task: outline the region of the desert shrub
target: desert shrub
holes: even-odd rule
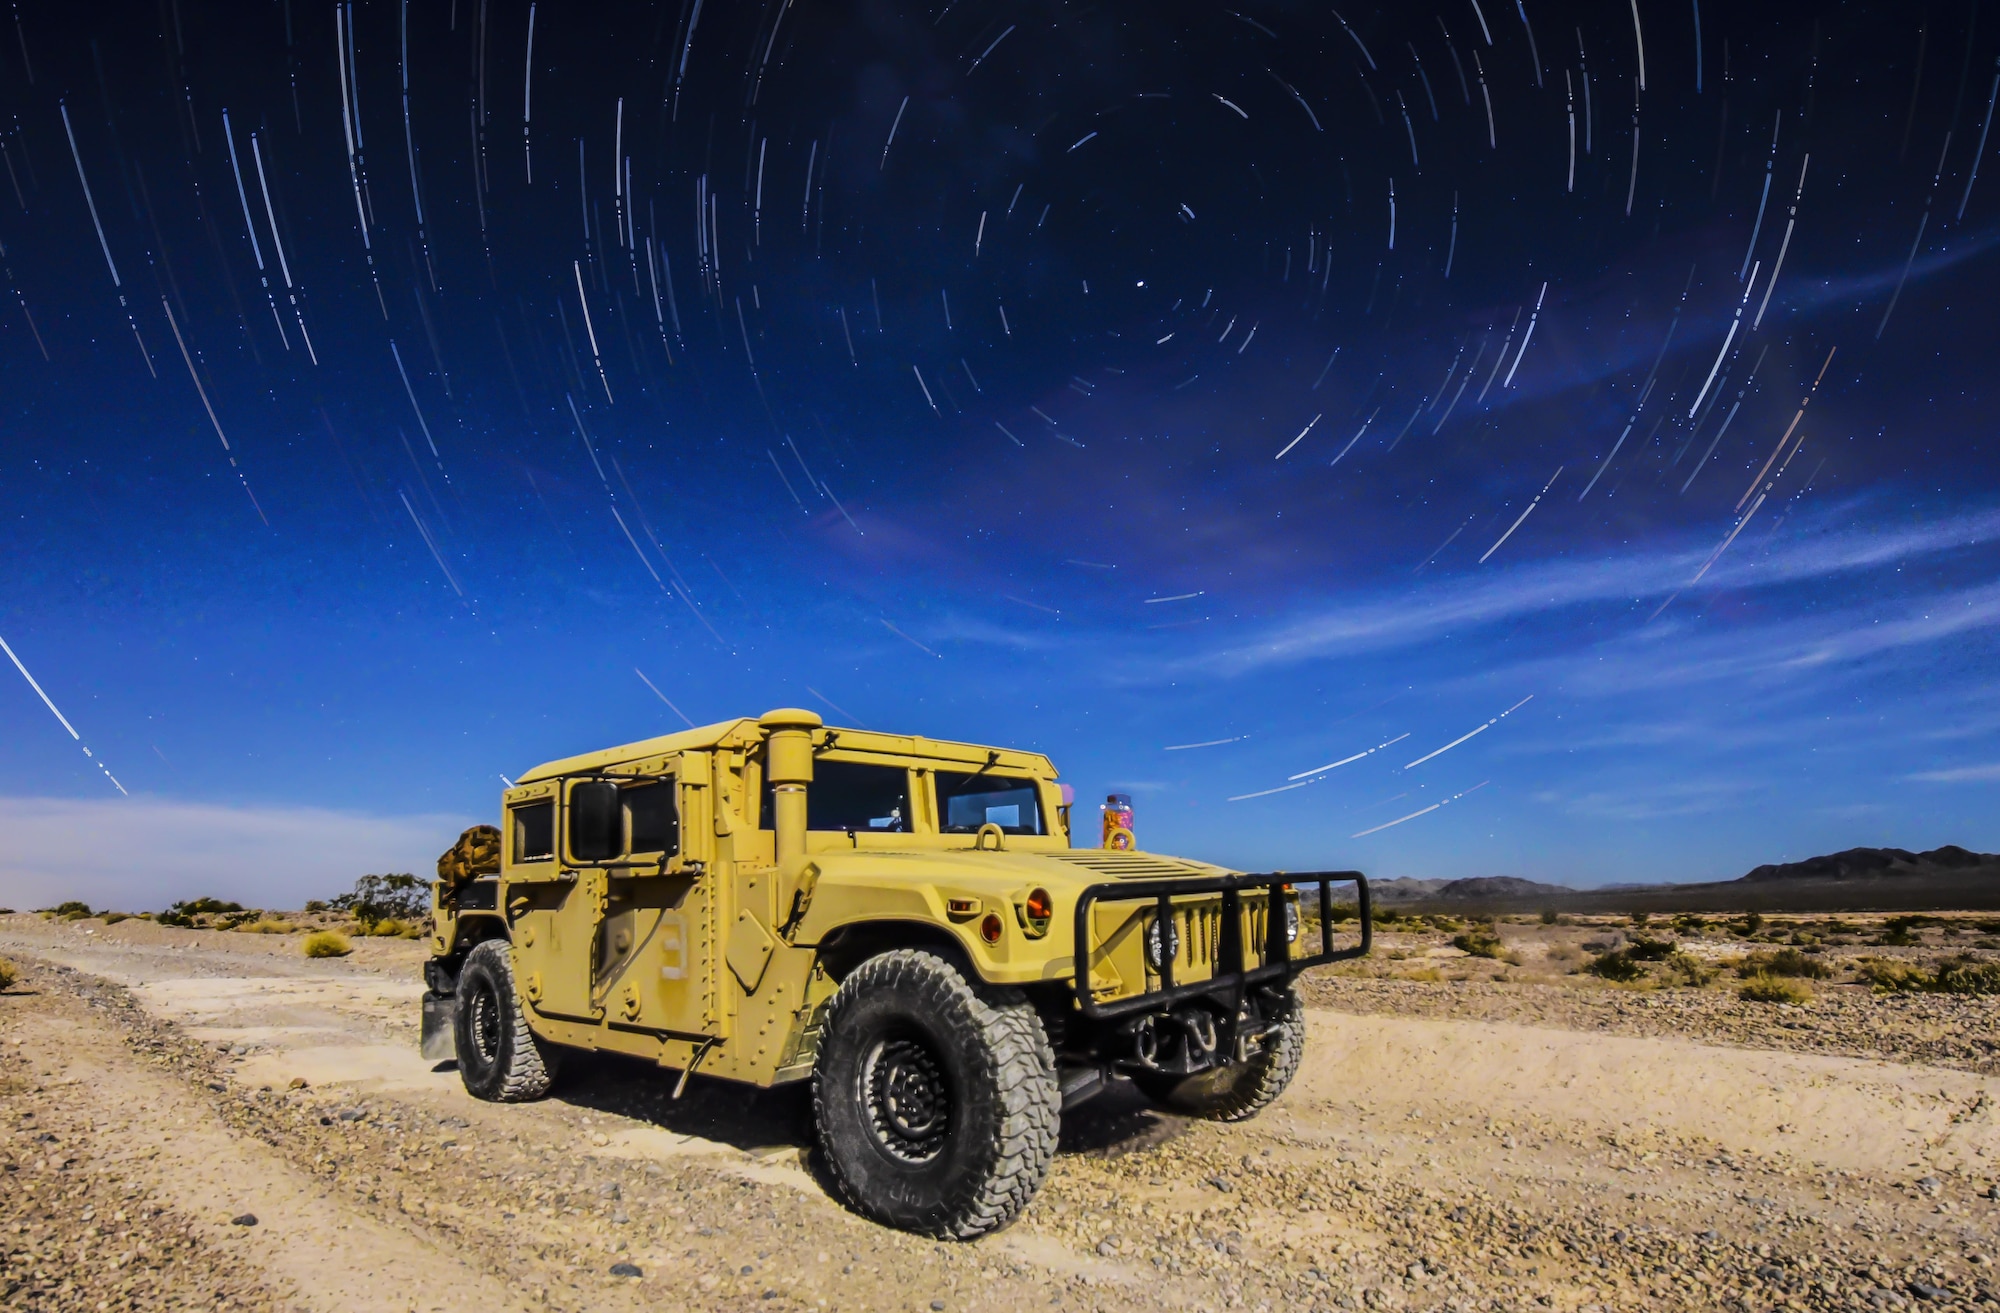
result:
[[[1649,924],[1651,914],[1643,909],[1630,914],[1630,923],[1635,927],[1642,928]]]
[[[397,918],[387,918],[364,924],[361,929],[361,934],[379,937],[394,937],[408,939],[420,938],[423,932],[420,927],[410,922]]]
[[[1639,937],[1631,940],[1625,951],[1636,961],[1664,961],[1678,951],[1678,944],[1670,940],[1654,940],[1649,938]]]
[[[100,914],[101,918],[107,926],[116,924],[127,919],[131,919],[128,914],[108,911]]]
[[[1920,938],[1913,932],[1925,925],[1937,923],[1935,918],[1917,915],[1903,915],[1889,918],[1883,923],[1882,932],[1876,942],[1885,946],[1910,946],[1918,943]]]
[[[1764,924],[1764,918],[1758,913],[1750,911],[1736,929],[1739,936],[1746,938],[1754,936],[1759,933]]]
[[[1540,913],[1540,922],[1545,925],[1554,925],[1560,922],[1560,914],[1553,908],[1544,908]]]
[[[239,932],[258,934],[293,934],[298,928],[288,921],[266,917],[260,917],[255,920],[236,927]]]
[[[238,903],[206,897],[180,901],[172,904],[155,919],[159,924],[185,928],[194,928],[199,924],[195,918],[202,916],[224,916],[243,913],[245,909]]]
[[[1642,979],[1645,974],[1644,969],[1628,950],[1620,949],[1604,953],[1592,960],[1584,969],[1592,974],[1613,982],[1627,983]]]
[[[358,880],[353,891],[327,900],[328,909],[348,913],[367,934],[376,923],[385,921],[412,922],[425,918],[429,914],[430,901],[429,884],[408,873],[366,874]]]
[[[1698,937],[1708,928],[1705,918],[1691,914],[1679,914],[1672,921],[1674,930],[1683,937]]]
[[[1475,923],[1452,939],[1452,945],[1471,956],[1492,959],[1500,958],[1505,950],[1494,926]]]
[[[1573,945],[1561,944],[1549,946],[1546,952],[1547,959],[1552,963],[1559,964],[1575,961],[1585,955]]]
[[[345,956],[353,951],[353,946],[346,936],[337,931],[327,930],[307,935],[302,944],[302,950],[309,958],[324,958]]]
[[[1715,978],[1716,970],[1698,958],[1684,952],[1674,951],[1662,961],[1662,974],[1671,982],[1696,987],[1706,985]]]
[[[1863,958],[1855,966],[1857,977],[1878,992],[1899,992],[1929,989],[1932,979],[1928,972],[1914,963],[1884,958]]]
[[[2000,919],[1990,921],[1983,921],[1976,923],[1976,928],[1982,933],[1990,935],[2000,935]]]
[[[1760,952],[1751,954],[1738,964],[1738,974],[1746,978],[1761,975],[1792,978],[1827,979],[1833,972],[1825,964],[1793,948],[1785,948],[1771,953]]]
[[[12,962],[4,958],[0,958],[0,993],[11,988],[18,978],[18,970]]]
[[[1940,964],[1931,987],[1940,992],[1959,994],[1990,995],[2000,994],[2000,962],[1984,962],[1968,957],[1962,957]]]
[[[1804,1005],[1812,1000],[1811,988],[1799,979],[1755,973],[1738,988],[1739,997],[1746,1001],[1762,1003]]]

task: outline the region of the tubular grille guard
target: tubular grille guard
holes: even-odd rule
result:
[[[1079,897],[1074,916],[1075,971],[1074,986],[1081,1014],[1095,1020],[1155,1010],[1192,998],[1229,993],[1239,1007],[1248,988],[1269,981],[1290,979],[1309,967],[1367,955],[1372,945],[1372,904],[1367,878],[1358,871],[1336,872],[1274,873],[1212,877],[1109,882],[1087,886]],[[1154,902],[1157,921],[1172,924],[1175,899],[1220,893],[1222,899],[1221,934],[1211,979],[1186,983],[1175,982],[1175,954],[1163,954],[1157,988],[1105,1002],[1095,1000],[1091,988],[1092,967],[1101,946],[1091,934],[1091,909],[1098,903]],[[1287,888],[1318,886],[1320,952],[1296,957],[1285,935],[1285,917],[1270,912],[1281,905]],[[1360,938],[1357,945],[1334,948],[1332,887],[1346,882],[1356,886]],[[1264,964],[1251,967],[1244,932],[1242,893],[1258,891],[1266,897]]]

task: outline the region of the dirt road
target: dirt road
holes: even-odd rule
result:
[[[367,939],[349,959],[308,962],[294,938],[0,917],[0,952],[24,967],[21,983],[0,998],[0,1306],[43,1309],[157,1307],[439,1310],[689,1308],[948,1310],[1077,1309],[2000,1308],[1994,1237],[2000,1229],[2000,1078],[1980,1071],[1536,1025],[1531,994],[1503,1021],[1314,1009],[1306,1070],[1274,1110],[1242,1127],[1180,1122],[1111,1096],[1071,1115],[1049,1187],[1016,1227],[972,1245],[942,1245],[879,1229],[835,1206],[812,1171],[800,1089],[752,1093],[699,1079],[677,1105],[658,1071],[614,1060],[578,1062],[549,1102],[516,1108],[479,1104],[415,1050],[418,944]]]

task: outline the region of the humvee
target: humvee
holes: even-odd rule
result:
[[[1230,1120],[1251,1117],[1284,1090],[1301,1058],[1305,1025],[1292,978],[1306,967],[1368,952],[1371,930],[1367,881],[1357,872],[1249,874],[1135,850],[1070,847],[1071,792],[1044,755],[823,725],[814,712],[783,709],[545,764],[504,791],[502,827],[474,829],[439,863],[423,1010],[425,1056],[456,1059],[466,1089],[486,1101],[522,1101],[545,1095],[566,1050],[616,1051],[676,1071],[675,1098],[695,1072],[763,1087],[810,1079],[819,1153],[848,1205],[881,1222],[941,1238],[969,1238],[1010,1223],[1045,1179],[1063,1111],[1122,1079],[1179,1114]]]

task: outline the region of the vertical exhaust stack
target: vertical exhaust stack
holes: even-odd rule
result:
[[[823,719],[812,711],[783,707],[766,713],[758,722],[767,734],[766,770],[773,793],[775,855],[782,883],[788,886],[797,879],[806,862],[807,788],[813,779],[813,754],[812,731],[821,727]]]

